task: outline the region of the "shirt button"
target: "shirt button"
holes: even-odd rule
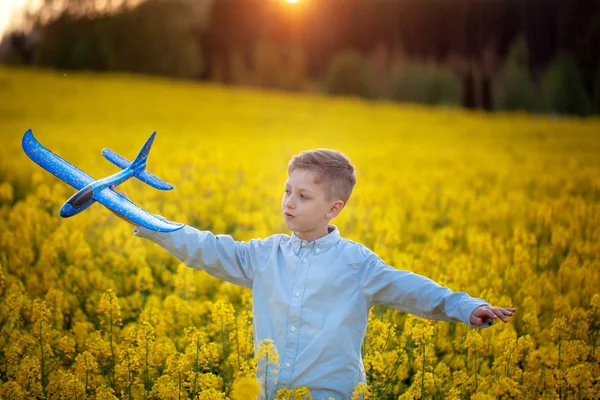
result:
[[[305,247],[306,246],[306,242],[304,241],[301,242],[302,247]]]
[[[295,296],[298,297],[300,296],[300,292],[298,290],[296,293],[295,291]]]
[[[296,331],[296,327],[292,326],[291,329],[292,332]]]
[[[306,263],[307,262],[307,258],[303,258],[302,262]]]
[[[315,251],[317,254],[320,253],[320,249],[318,247]]]
[[[288,362],[286,362],[285,366],[288,368],[292,365]]]

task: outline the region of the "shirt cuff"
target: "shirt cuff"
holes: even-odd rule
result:
[[[134,228],[133,232],[135,236],[144,238],[149,239],[151,239],[161,232],[157,232],[144,227],[137,224]],[[165,222],[168,222],[168,220],[161,216],[156,214],[153,215]]]

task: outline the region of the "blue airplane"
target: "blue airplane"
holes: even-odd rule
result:
[[[96,202],[142,226],[155,231],[164,232],[171,232],[182,228],[184,224],[164,221],[144,210],[112,189],[130,178],[135,177],[153,187],[160,190],[169,190],[174,189],[172,185],[158,178],[145,170],[147,157],[155,137],[156,132],[152,133],[132,163],[106,147],[102,151],[103,156],[122,170],[112,175],[102,179],[96,180],[70,163],[50,151],[40,144],[29,129],[25,134],[22,140],[22,146],[25,153],[36,163],[54,175],[79,190],[65,202],[60,211],[61,217],[66,218],[78,214]]]

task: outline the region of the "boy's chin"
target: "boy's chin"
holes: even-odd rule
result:
[[[290,221],[285,221],[284,219],[284,223],[287,229],[292,230],[294,230],[295,226],[295,224],[294,223]]]
[[[299,229],[300,228],[296,222],[294,221],[284,220],[285,225],[288,230],[295,231]]]

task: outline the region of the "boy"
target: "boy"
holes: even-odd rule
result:
[[[350,399],[357,383],[366,382],[360,349],[366,330],[369,309],[375,304],[385,304],[425,318],[450,321],[460,321],[472,327],[482,327],[485,319],[500,319],[506,323],[506,318],[515,312],[516,308],[494,308],[484,301],[460,292],[453,292],[422,276],[388,266],[374,253],[362,245],[341,237],[337,227],[328,222],[338,215],[348,201],[356,181],[353,166],[348,158],[338,151],[319,149],[300,153],[290,160],[282,203],[282,216],[292,235],[278,234],[262,239],[252,239],[248,243],[235,241],[228,235],[216,235],[187,226],[175,232],[161,233],[136,226],[134,234],[155,242],[190,267],[203,269],[212,276],[252,289],[255,344],[266,338],[273,339],[279,353],[280,374],[269,376],[268,399],[274,399],[277,389],[308,386],[314,399]]]

